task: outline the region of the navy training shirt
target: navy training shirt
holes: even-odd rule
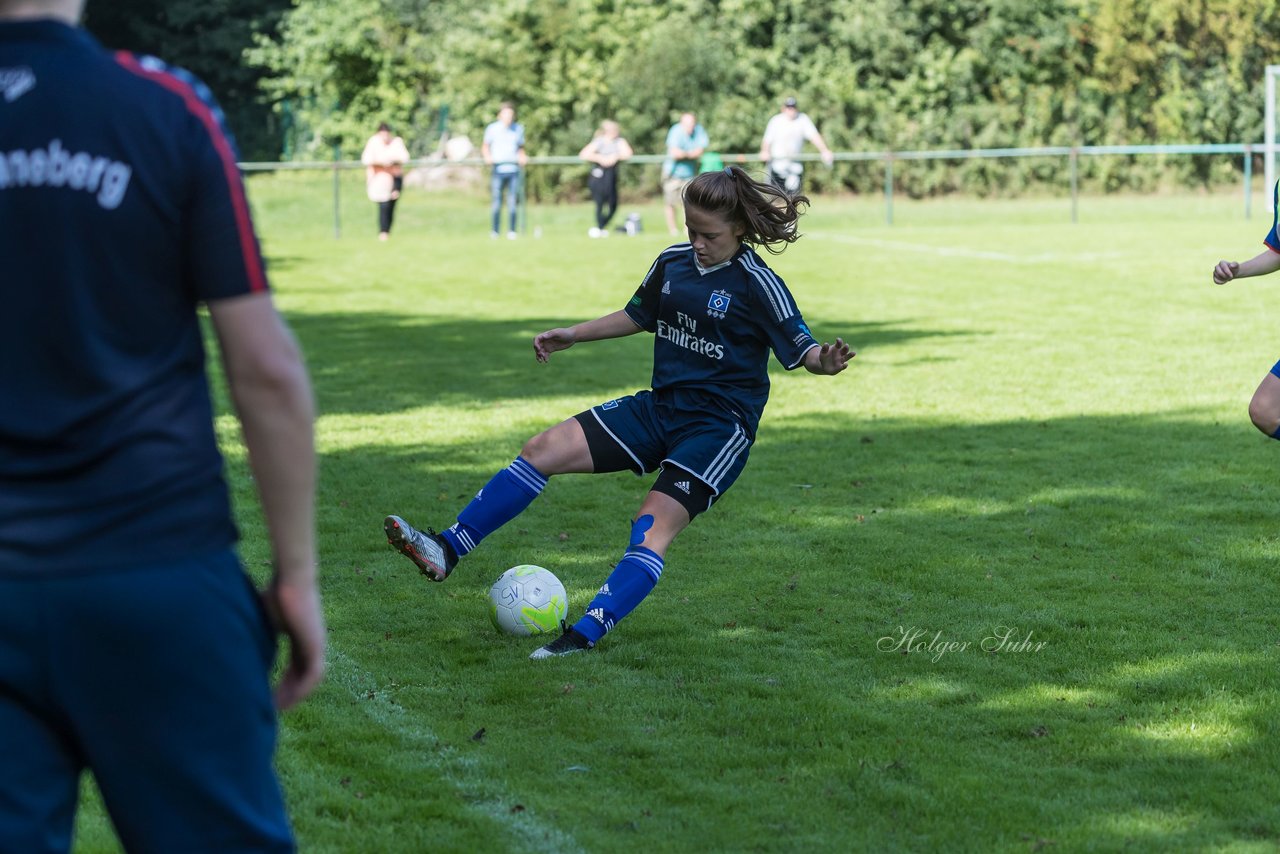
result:
[[[84,30],[47,20],[0,23],[0,574],[96,571],[218,550],[237,539],[214,432],[197,303],[266,290],[267,284],[231,139],[208,89],[188,74],[149,58],[104,51]]]
[[[678,407],[692,409],[703,404],[701,396],[681,400],[685,392],[696,391],[724,404],[754,436],[769,395],[768,358],[771,350],[788,371],[801,365],[806,351],[818,345],[805,323],[787,287],[754,250],[744,244],[729,260],[710,268],[701,268],[689,243],[671,246],[660,254],[625,309],[630,319],[655,336],[652,388],[673,398]]]

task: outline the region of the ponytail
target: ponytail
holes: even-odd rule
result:
[[[722,170],[698,174],[684,189],[683,197],[686,204],[720,216],[743,232],[742,240],[754,246],[762,246],[775,255],[800,236],[796,229],[798,219],[810,202],[805,195],[791,195],[771,184],[753,180],[745,170],[735,166],[727,166]]]

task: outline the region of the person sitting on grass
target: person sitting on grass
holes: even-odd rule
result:
[[[1214,267],[1213,282],[1219,286],[1238,278],[1267,275],[1280,269],[1280,210],[1276,210],[1270,232],[1264,238],[1265,250],[1251,259],[1241,262],[1222,260]],[[1252,422],[1263,433],[1273,438],[1280,439],[1280,361],[1263,378],[1251,399],[1248,410]],[[1273,189],[1273,202],[1280,202],[1280,183]]]
[[[788,370],[802,366],[812,373],[832,376],[843,371],[854,354],[844,340],[819,344],[806,325],[787,287],[752,247],[777,252],[800,237],[795,226],[808,199],[751,179],[744,170],[734,166],[696,176],[682,194],[689,241],[663,250],[624,309],[578,325],[541,332],[532,342],[538,363],[578,343],[622,337],[645,331],[655,335],[652,388],[595,406],[531,438],[511,465],[497,473],[458,515],[456,523],[443,532],[417,530],[397,514],[385,517],[387,541],[434,581],[445,581],[461,558],[530,505],[554,474],[632,471],[638,475],[662,469],[630,524],[630,538],[622,557],[580,619],[557,639],[531,653],[535,660],[590,649],[652,591],[661,576],[668,547],[693,518],[710,508],[738,478],[746,463],[769,392],[768,359],[770,349]]]

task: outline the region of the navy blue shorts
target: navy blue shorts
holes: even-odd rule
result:
[[[674,465],[708,486],[712,494],[709,504],[718,499],[733,483],[745,467],[753,439],[740,422],[725,412],[715,409],[681,410],[661,401],[651,391],[641,391],[636,394],[605,402],[589,410],[590,415],[625,453],[629,468],[638,475]]]
[[[80,776],[86,768],[93,773],[119,838],[130,852],[286,852],[295,849],[273,763],[277,719],[268,680],[276,643],[259,599],[232,549],[211,555],[109,572],[50,577],[0,576],[0,830],[0,851],[65,852],[70,848]]]

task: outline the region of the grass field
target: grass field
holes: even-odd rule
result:
[[[374,241],[374,213],[352,177],[343,188],[344,237],[336,241],[323,179],[255,177],[250,188],[279,301],[307,352],[320,406],[320,546],[331,646],[331,676],[309,703],[283,718],[278,761],[302,849],[309,852],[1275,850],[1280,844],[1280,696],[1276,558],[1280,551],[1280,447],[1248,424],[1246,401],[1279,354],[1277,278],[1214,288],[1208,275],[1218,258],[1251,258],[1270,222],[1244,219],[1235,195],[1085,199],[1075,226],[1066,200],[899,202],[888,228],[878,200],[818,200],[801,226],[807,236],[774,261],[819,337],[846,336],[859,352],[850,370],[834,379],[774,370],[773,396],[748,468],[733,490],[674,544],[656,592],[593,653],[530,663],[531,642],[497,635],[485,617],[486,589],[503,568],[525,562],[549,566],[567,585],[575,619],[624,549],[630,518],[650,482],[627,475],[559,477],[523,516],[493,536],[443,585],[430,585],[385,545],[379,522],[390,511],[439,528],[535,432],[595,403],[648,385],[651,341],[645,336],[579,346],[537,366],[529,343],[535,332],[620,308],[666,240],[657,206],[644,207],[645,235],[588,241],[586,206],[535,209],[524,239],[489,241],[485,201],[408,195],[389,244]],[[251,572],[263,579],[268,555],[233,418],[220,419]],[[80,823],[80,851],[114,850],[109,828],[91,797]]]

